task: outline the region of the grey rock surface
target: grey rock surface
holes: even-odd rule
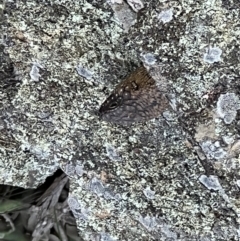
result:
[[[126,2],[122,5],[112,1],[99,0],[63,1],[5,1],[1,3],[0,84],[0,183],[25,187],[34,187],[44,182],[45,178],[59,168],[69,175],[71,186],[69,204],[78,223],[79,232],[83,240],[195,240],[203,241],[220,240],[240,240],[240,162],[239,103],[235,103],[234,117],[229,124],[225,123],[224,113],[218,116],[217,104],[220,94],[234,93],[235,100],[239,100],[240,54],[239,44],[240,38],[240,4],[238,0],[220,0],[142,1],[145,7],[136,13]],[[161,66],[161,75],[168,83],[172,106],[162,116],[149,122],[126,127],[114,125],[100,120],[96,114],[101,104],[115,86],[130,72],[142,64],[143,56],[155,57],[154,65]],[[225,109],[232,103],[223,103]]]

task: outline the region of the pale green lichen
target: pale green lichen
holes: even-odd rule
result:
[[[164,240],[177,237],[183,240],[200,240],[209,236],[213,240],[224,240],[228,237],[238,240],[238,221],[235,217],[236,208],[225,211],[228,204],[219,193],[213,193],[201,186],[198,179],[205,171],[196,156],[193,147],[198,145],[192,136],[195,130],[195,125],[217,119],[203,115],[201,111],[215,106],[215,102],[206,107],[201,101],[201,96],[223,80],[226,88],[237,89],[236,77],[240,69],[235,47],[240,33],[238,11],[233,5],[226,9],[222,1],[216,0],[212,6],[210,1],[170,1],[166,7],[165,1],[151,1],[137,14],[130,15],[131,24],[122,28],[126,8],[121,13],[122,21],[117,22],[113,15],[116,11],[106,2],[91,1],[92,5],[86,1],[55,2],[51,5],[30,1],[7,4],[8,26],[5,31],[15,44],[5,47],[16,67],[21,72],[23,82],[13,93],[10,106],[5,94],[3,99],[5,107],[1,109],[1,113],[5,134],[11,140],[7,148],[1,141],[0,176],[1,182],[26,186],[29,182],[29,173],[36,170],[31,187],[38,185],[58,166],[64,167],[69,163],[73,163],[76,169],[76,160],[84,160],[84,172],[79,176],[76,171],[72,174],[70,191],[77,199],[83,209],[79,212],[84,214],[84,220],[78,220],[80,235],[91,237],[101,237],[101,233],[108,233],[109,237],[120,240]],[[156,64],[161,63],[161,74],[165,77],[176,97],[176,118],[160,119],[143,124],[134,125],[128,128],[111,125],[102,121],[94,114],[107,95],[123,77],[141,63],[138,57],[148,52],[158,57]],[[236,187],[232,184],[239,167],[229,170],[226,166],[222,166],[221,172],[224,182],[223,188],[227,187],[229,199],[237,206]],[[207,46],[216,43],[219,48],[224,50],[223,61],[215,63],[210,67],[201,59]],[[152,217],[163,216],[165,220],[159,223],[160,229],[150,231],[137,221],[138,215]],[[31,82],[29,74],[32,67],[32,63],[37,60],[45,67],[38,82]],[[80,63],[95,72],[91,83],[76,73],[76,66]],[[174,19],[165,24],[159,21],[158,13],[167,8],[173,9]],[[231,132],[233,136],[237,133],[236,128],[226,129],[220,121],[215,127],[216,139]],[[109,161],[104,143],[110,143],[122,159],[118,162]],[[143,192],[148,185],[155,193],[154,199],[147,199]],[[23,32],[26,42],[19,40],[16,36],[16,30]],[[29,143],[31,152],[23,152],[20,147],[25,143]],[[50,117],[43,118],[45,113],[50,113]],[[211,203],[216,203],[219,207],[212,207]],[[203,160],[208,164],[210,157]],[[216,219],[216,212],[221,220]]]

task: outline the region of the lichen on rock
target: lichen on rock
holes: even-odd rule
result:
[[[102,240],[170,240],[239,240],[239,186],[232,183],[238,183],[240,170],[238,153],[231,154],[231,148],[224,137],[232,136],[232,143],[239,141],[238,115],[233,116],[235,121],[228,125],[216,117],[215,109],[219,98],[226,93],[234,93],[239,96],[239,86],[240,66],[238,53],[240,28],[239,21],[239,3],[234,0],[225,1],[221,0],[210,1],[206,0],[200,1],[187,0],[175,1],[141,1],[144,7],[136,13],[127,4],[123,6],[119,4],[92,0],[94,1],[56,1],[51,4],[39,1],[6,1],[4,13],[6,18],[1,26],[5,37],[1,39],[0,73],[18,73],[21,79],[5,76],[1,79],[0,104],[0,183],[34,188],[59,167],[66,168],[70,178],[70,193],[81,206],[76,210],[79,233],[83,240]],[[96,113],[101,104],[115,86],[141,63],[142,55],[149,62],[161,66],[161,76],[168,84],[167,92],[174,97],[176,109],[169,108],[168,114],[145,123],[124,127],[110,124],[99,119]],[[213,176],[219,179],[224,195],[216,190],[210,190],[201,184],[199,180],[200,175]],[[223,50],[220,61],[209,64],[203,61],[204,52],[211,45]],[[171,9],[174,17],[168,22],[159,21],[159,13],[165,9]],[[37,81],[31,81],[31,72],[33,63],[40,63],[44,68],[39,70]],[[79,75],[75,69],[80,65],[95,74],[90,79],[90,75]],[[205,103],[202,97],[207,92],[215,93]],[[211,126],[211,133],[199,133],[202,127]],[[201,159],[195,151],[197,147],[203,150]],[[221,85],[222,92],[213,91]],[[220,149],[224,155],[217,159]],[[7,65],[3,62],[8,54]],[[213,170],[207,167],[213,164]],[[224,196],[226,194],[231,202]]]

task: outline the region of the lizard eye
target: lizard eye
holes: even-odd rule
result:
[[[113,102],[109,104],[109,109],[114,109],[119,105],[115,102]]]

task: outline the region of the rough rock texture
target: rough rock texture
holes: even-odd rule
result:
[[[7,1],[1,4],[0,91],[0,183],[25,187],[35,187],[58,168],[62,168],[71,177],[71,192],[69,204],[78,222],[81,237],[85,240],[198,240],[204,241],[217,240],[240,240],[240,118],[236,107],[234,119],[230,124],[226,124],[221,116],[217,116],[217,101],[221,94],[232,93],[239,98],[240,57],[239,53],[240,29],[240,0],[190,0],[168,1],[159,0],[145,1],[143,9],[136,13],[126,4],[113,6],[111,1],[99,0],[63,1]],[[161,65],[161,75],[169,82],[171,99],[175,108],[167,110],[162,117],[145,123],[124,127],[109,124],[100,120],[96,114],[96,110],[120,80],[141,64],[142,56],[150,53],[156,57],[156,64]],[[172,16],[161,19],[166,15],[160,13],[167,9]],[[215,48],[222,50],[216,53],[209,50]],[[224,107],[232,104],[224,102]]]

